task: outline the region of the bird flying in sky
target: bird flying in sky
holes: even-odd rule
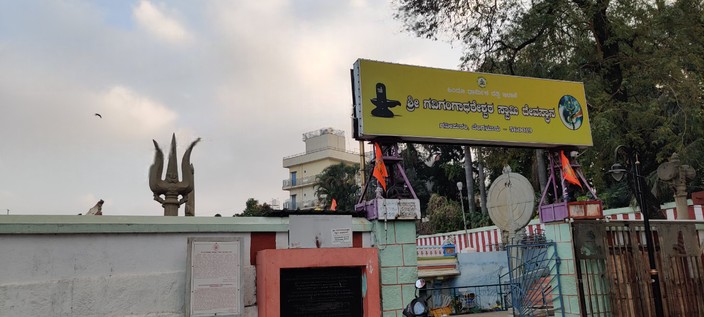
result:
[[[94,114],[94,115],[100,118],[102,118],[101,114],[97,113]]]

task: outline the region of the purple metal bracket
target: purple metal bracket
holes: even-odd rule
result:
[[[400,156],[397,143],[391,143],[387,144],[380,144],[383,154],[386,148],[392,155],[382,155],[382,158],[388,170],[394,170],[398,176],[399,175],[408,189],[413,199],[418,199],[416,194],[409,181],[402,165],[402,159]],[[358,202],[355,206],[355,211],[365,211],[368,219],[370,220],[378,218],[377,206],[376,204],[377,200],[373,199],[369,201],[363,201],[364,197],[371,182],[372,174],[370,174]],[[391,187],[397,183],[397,177],[392,173],[388,179],[387,188]]]
[[[547,222],[560,221],[569,217],[569,203],[567,200],[567,185],[561,168],[555,162],[559,156],[559,152],[548,151],[548,155],[550,168],[550,173],[548,182],[542,193],[538,208],[541,222]],[[581,181],[583,186],[593,195],[595,200],[599,200],[595,191],[586,180],[581,171],[581,165],[570,161],[570,165],[578,176]],[[555,201],[550,204],[546,204],[547,191],[552,187]],[[556,171],[559,171],[560,181],[560,187],[563,195],[558,196],[558,188]]]

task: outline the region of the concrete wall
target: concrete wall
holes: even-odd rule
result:
[[[320,129],[320,135],[307,138],[304,141],[306,145],[306,152],[312,152],[323,149],[327,148],[331,148],[338,149],[344,151],[346,150],[344,131],[342,134],[335,134],[334,130]]]
[[[242,238],[248,246],[249,234],[226,234],[176,233],[169,234],[92,234],[2,236],[0,246],[0,252],[3,256],[0,274],[0,316],[100,316],[115,315],[152,316],[184,316],[184,310],[187,245],[187,236],[207,237],[224,236]],[[244,252],[243,283],[245,307],[255,304],[254,289],[254,267],[249,264],[249,252]],[[256,316],[256,307],[248,307],[245,316]]]
[[[142,217],[80,216],[0,216],[0,316],[75,316],[79,317],[120,316],[178,317],[185,316],[186,277],[188,237],[237,237],[243,240],[243,278],[244,316],[257,316],[255,269],[250,247],[253,237],[271,236],[270,247],[288,248],[288,218]],[[371,225],[366,219],[354,218],[353,227],[359,247],[371,247]]]
[[[494,252],[485,252],[463,253],[457,253],[459,269],[461,274],[448,282],[448,286],[455,287],[473,285],[480,285],[495,284],[499,283],[499,275],[508,273],[508,259],[505,251],[496,251]]]
[[[504,296],[504,292],[509,292],[508,288],[500,288],[497,286],[486,287],[481,285],[489,285],[500,284],[499,276],[508,272],[508,259],[505,251],[497,251],[493,252],[479,252],[461,253],[457,254],[458,266],[460,275],[439,280],[435,279],[430,287],[437,288],[449,288],[433,292],[436,301],[440,301],[438,295],[453,296],[472,293],[476,294],[476,303],[483,308],[490,308],[496,306],[496,300],[501,300]],[[503,282],[508,283],[508,276],[505,276]]]

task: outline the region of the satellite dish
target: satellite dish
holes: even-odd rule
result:
[[[524,227],[528,224],[532,217],[535,199],[533,187],[525,177],[517,173],[510,172],[510,167],[503,174],[494,180],[488,192],[488,200],[487,204],[489,216],[497,227],[510,233],[515,232]]]

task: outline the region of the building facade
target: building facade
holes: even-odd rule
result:
[[[360,153],[346,150],[345,136],[344,131],[330,128],[324,128],[305,133],[302,138],[305,145],[305,152],[289,156],[283,158],[283,167],[288,169],[289,175],[283,182],[282,189],[289,192],[289,198],[283,204],[284,209],[293,209],[310,210],[323,207],[315,194],[316,176],[329,166],[341,163],[352,164],[360,163]]]

